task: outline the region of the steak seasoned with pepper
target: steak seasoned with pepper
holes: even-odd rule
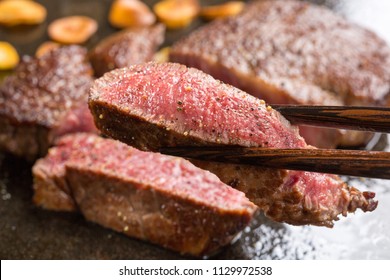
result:
[[[173,45],[170,54],[170,60],[200,69],[214,77],[241,89],[272,104],[288,103],[293,104],[346,105],[390,105],[390,49],[386,42],[369,30],[349,22],[326,8],[300,1],[257,1],[247,6],[244,12],[234,17],[214,21],[190,34],[185,38]],[[301,133],[308,143],[317,147],[354,146],[366,143],[371,138],[371,133],[324,129],[302,126]]]
[[[68,205],[74,205],[73,209],[79,209],[86,219],[130,236],[145,240],[182,253],[200,256],[213,254],[223,246],[229,244],[232,240],[250,221],[257,207],[247,199],[243,193],[224,184],[212,173],[198,168],[186,160],[156,153],[139,151],[120,142],[90,134],[72,134],[60,139],[56,147],[51,148],[47,156],[37,162],[33,168],[35,196],[33,201],[42,207],[57,210],[69,210]],[[67,205],[63,203],[66,197],[68,201]]]
[[[153,57],[158,48],[162,43],[164,39],[165,28],[161,23],[153,26],[128,28],[128,29],[118,32],[102,40],[91,52],[89,56],[90,60],[95,72],[95,75],[99,77],[105,73],[114,69],[133,65],[146,62],[152,60]]]
[[[142,150],[157,151],[164,146],[237,145],[249,147],[290,148],[311,148],[299,134],[297,128],[290,125],[288,121],[264,102],[232,86],[223,83],[197,69],[173,63],[148,63],[112,71],[97,79],[91,89],[89,100],[89,105],[98,128],[105,134]],[[299,225],[308,224],[332,226],[339,214],[345,215],[360,208],[364,211],[373,211],[377,204],[373,199],[374,194],[367,192],[362,193],[356,189],[345,184],[338,176],[298,171],[277,170],[218,163],[201,163],[193,162],[212,171],[223,181],[246,193],[249,199],[257,204],[268,216],[277,221]]]
[[[87,105],[88,91],[93,81],[90,64],[86,60],[86,50],[78,46],[69,46],[54,50],[39,58],[25,56],[13,75],[7,77],[0,86],[0,150],[4,150],[29,160],[33,160],[46,154],[49,147],[57,137],[69,133],[80,131],[96,131],[93,121]]]

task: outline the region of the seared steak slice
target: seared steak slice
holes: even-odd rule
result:
[[[91,134],[75,133],[68,137],[64,136],[56,140],[55,147],[49,149],[46,156],[36,161],[32,169],[34,184],[33,186],[34,190],[33,202],[37,205],[46,209],[58,211],[77,211],[77,206],[72,196],[71,191],[66,181],[65,172],[65,164],[73,157],[79,158],[82,150],[90,151],[96,144],[96,138]]]
[[[153,56],[163,41],[165,29],[161,23],[153,26],[130,28],[116,33],[102,40],[91,52],[89,56],[96,76],[100,77],[105,73],[111,70],[146,62],[152,60]]]
[[[109,72],[95,82],[91,90],[89,104],[97,126],[104,134],[144,150],[158,151],[162,147],[182,145],[232,145],[269,147],[276,148],[309,148],[295,127],[291,126],[288,121],[262,101],[238,89],[223,83],[196,69],[173,63],[157,64],[153,62]],[[346,185],[337,176],[297,171],[279,171],[252,167],[205,163],[196,163],[212,171],[226,183],[230,184],[242,191],[274,220],[296,224],[310,224],[331,226],[340,213],[344,215],[359,208],[365,211],[372,211],[376,206],[371,193],[361,193],[357,190]]]
[[[210,255],[231,241],[250,221],[257,207],[248,200],[243,193],[224,184],[213,174],[196,167],[186,160],[159,154],[140,151],[114,140],[86,134],[74,134],[63,137],[59,142],[58,146],[51,149],[47,157],[37,162],[33,170],[35,181],[35,195],[40,192],[40,199],[58,201],[63,199],[66,192],[69,201],[77,206],[86,219],[131,236],[157,244],[184,254],[201,255]],[[63,210],[61,202],[57,210]],[[63,182],[58,185],[58,177]],[[57,187],[57,195],[52,191]],[[37,202],[44,207],[48,205]]]
[[[372,32],[348,21],[327,9],[304,2],[305,1],[257,1],[248,6],[243,13],[235,17],[214,21],[194,32],[173,46],[170,53],[170,60],[200,69],[218,79],[235,86],[257,97],[262,98],[271,104],[283,103],[337,105],[383,105],[390,104],[390,49],[385,42]],[[339,145],[353,145],[365,143],[371,134],[359,132],[350,133],[333,131],[328,129],[312,131],[310,127],[305,127],[301,134],[311,144],[318,147],[333,147]]]
[[[0,86],[0,148],[22,157],[33,160],[40,156],[45,155],[49,147],[58,136],[78,131],[95,131],[95,127],[87,105],[88,91],[93,81],[91,67],[86,61],[86,50],[78,46],[69,46],[54,50],[40,58],[34,58],[25,56],[13,75],[7,77]]]

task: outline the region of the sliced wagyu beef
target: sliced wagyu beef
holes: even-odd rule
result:
[[[143,150],[158,151],[161,147],[198,145],[239,145],[249,147],[294,148],[306,149],[311,148],[298,133],[297,128],[290,125],[286,119],[262,101],[234,87],[223,83],[199,70],[174,63],[148,63],[116,70],[106,74],[95,82],[90,92],[89,105],[98,128],[106,135]],[[254,202],[270,217],[277,221],[299,225],[308,224],[332,226],[339,214],[345,215],[360,208],[364,211],[372,211],[376,206],[376,202],[372,200],[373,194],[368,192],[363,193],[352,187],[347,186],[338,176],[298,171],[277,170],[217,163],[195,163],[212,171],[223,181],[246,193],[249,199]]]
[[[140,151],[116,140],[106,139],[90,134],[74,134],[62,137],[55,147],[51,148],[47,156],[36,163],[33,169],[34,181],[34,202],[42,207],[54,210],[64,210],[79,209],[86,219],[130,236],[151,242],[182,253],[200,256],[213,254],[223,246],[229,244],[238,233],[248,225],[257,207],[247,199],[243,193],[221,182],[214,174],[196,167],[187,160],[155,153]]]
[[[301,1],[253,1],[242,13],[237,16],[214,21],[200,28],[173,45],[170,54],[171,61],[200,69],[214,77],[241,89],[272,104],[287,103],[295,104],[344,105],[382,105],[390,104],[390,49],[386,42],[367,29],[350,22],[326,8]],[[301,126],[301,134],[309,144],[319,147],[329,147],[364,144],[370,137],[371,133],[327,129]]]

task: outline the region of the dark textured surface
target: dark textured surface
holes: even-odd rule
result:
[[[0,154],[0,259],[183,259],[180,255],[153,245],[127,237],[86,221],[78,214],[50,212],[36,208],[31,202],[32,190],[31,165],[12,156]],[[260,214],[236,242],[216,255],[215,259],[390,259],[390,217],[388,213],[390,202],[390,181],[378,180],[364,180],[356,179],[351,183],[361,189],[375,191],[379,202],[378,209],[372,213],[357,213],[336,223],[333,229],[310,227],[296,227],[273,223]],[[40,43],[48,39],[46,33],[47,24],[57,17],[73,14],[85,14],[96,18],[100,24],[99,32],[87,43],[90,48],[100,39],[114,31],[106,22],[108,8],[111,0],[74,0],[60,1],[46,0],[41,2],[49,9],[48,18],[44,24],[34,27],[6,29],[0,27],[0,39],[12,42],[17,48],[20,54],[32,54]],[[313,1],[319,3],[325,3],[330,6],[340,8],[343,13],[348,13],[347,9],[351,9],[351,18],[378,29],[384,35],[389,34],[385,39],[390,40],[389,31],[383,33],[388,14],[380,4],[388,1],[365,1],[349,0],[341,1],[332,0],[328,1]],[[165,45],[169,45],[175,40],[199,25],[202,21],[198,21],[189,28],[168,33]],[[381,140],[382,148],[386,146],[386,142]],[[157,1],[146,1],[150,3]],[[209,1],[214,3],[219,1]]]

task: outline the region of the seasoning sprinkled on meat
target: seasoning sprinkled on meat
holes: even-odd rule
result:
[[[213,174],[196,167],[186,160],[150,152],[143,152],[111,139],[105,139],[95,135],[81,134],[72,134],[60,139],[57,146],[51,149],[46,157],[35,164],[33,171],[35,183],[35,202],[45,208],[49,205],[44,201],[63,200],[65,192],[69,201],[75,204],[86,219],[130,236],[145,240],[182,253],[200,256],[213,254],[223,246],[229,244],[232,240],[250,221],[257,207],[247,199],[243,193],[224,184]],[[57,208],[53,204],[48,208],[56,210],[68,210],[60,203]]]
[[[272,104],[290,103],[296,104],[349,105],[383,105],[390,104],[390,49],[386,42],[370,31],[346,20],[328,9],[302,1],[285,0],[287,1],[254,1],[240,14],[234,17],[217,20],[197,30],[173,45],[170,54],[170,60],[200,69],[214,77],[241,89]],[[338,145],[360,145],[366,143],[372,134],[303,127],[302,134],[309,144],[319,147],[334,147]]]
[[[133,65],[134,64],[143,63],[152,60],[153,57],[158,48],[162,43],[164,39],[165,28],[161,23],[153,26],[139,27],[129,28],[114,34],[102,40],[90,53],[90,60],[95,72],[95,75],[99,77],[105,73],[114,69]]]
[[[144,150],[158,151],[161,147],[200,145],[238,145],[250,147],[291,148],[311,148],[298,133],[296,127],[292,126],[277,112],[258,99],[238,89],[223,83],[196,69],[173,63],[146,63],[146,64],[115,70],[96,80],[91,90],[89,104],[97,126],[104,134]],[[305,224],[332,226],[339,214],[345,215],[360,208],[364,211],[372,211],[377,206],[371,193],[362,193],[355,189],[346,185],[338,176],[298,171],[276,170],[216,163],[198,163],[194,163],[215,173],[223,181],[242,191],[274,220],[298,225]]]
[[[67,46],[52,51],[39,58],[25,56],[13,75],[7,77],[0,86],[0,148],[31,160],[46,154],[48,148],[58,136],[77,131],[94,131],[95,129],[87,104],[88,92],[92,82],[92,70],[86,59],[86,50],[78,46]]]

